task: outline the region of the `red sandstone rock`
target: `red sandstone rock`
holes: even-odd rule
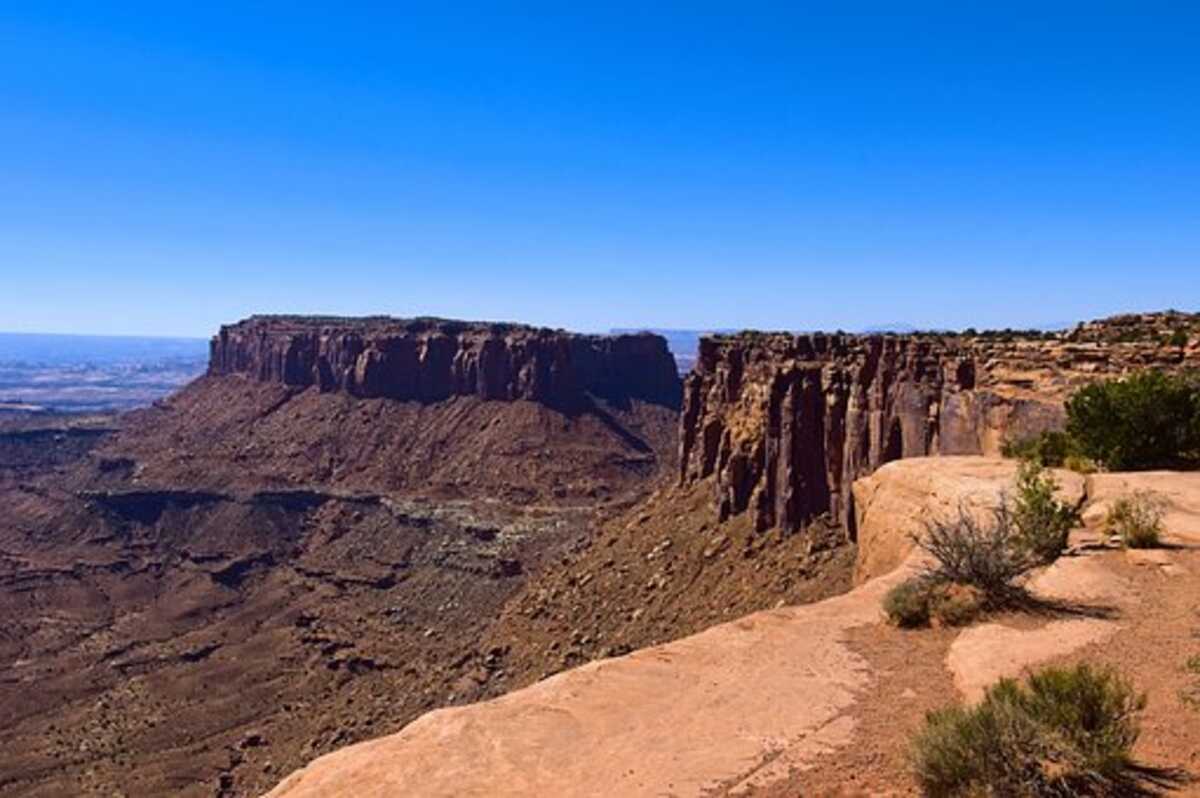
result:
[[[850,483],[894,459],[939,454],[998,454],[1003,442],[1061,426],[1065,419],[1063,400],[1075,386],[1100,378],[1149,367],[1171,370],[1200,366],[1200,347],[1171,345],[1163,334],[1191,316],[1147,314],[1085,324],[1069,334],[1048,337],[924,335],[765,334],[751,333],[702,339],[695,369],[685,381],[680,433],[681,481],[688,483],[715,476],[716,502],[722,518],[751,510],[757,528],[797,531],[822,514],[852,527]]]
[[[222,328],[211,342],[210,375],[244,374],[263,381],[303,387],[315,385],[324,391],[344,391],[357,396],[435,402],[456,395],[474,395],[487,400],[530,400],[561,407],[576,406],[587,393],[614,401],[636,399],[678,407],[680,386],[675,364],[663,338],[650,334],[592,336],[512,324],[490,324],[431,319],[292,317],[257,316]]]

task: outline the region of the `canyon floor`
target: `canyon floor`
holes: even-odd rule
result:
[[[467,795],[745,795],[772,796],[918,794],[906,765],[906,740],[928,710],[955,700],[971,700],[994,679],[1046,663],[1086,660],[1117,665],[1131,676],[1150,698],[1136,752],[1148,785],[1184,795],[1200,795],[1200,711],[1195,702],[1200,680],[1186,665],[1200,650],[1200,474],[1157,473],[1097,475],[1081,482],[1086,527],[1075,532],[1073,553],[1033,577],[1029,588],[1053,606],[1036,614],[999,615],[963,629],[899,630],[883,624],[879,603],[884,591],[916,567],[916,554],[887,574],[873,577],[845,595],[806,605],[759,612],[670,643],[582,666],[489,702],[431,712],[399,733],[327,755],[282,782],[270,795],[276,798],[317,796]],[[875,507],[862,508],[867,525],[901,535],[914,521],[892,515],[904,504],[933,511],[950,500],[1006,490],[1013,476],[1013,463],[979,458],[908,459],[887,465],[875,475]],[[1105,545],[1097,528],[1109,501],[1136,487],[1154,489],[1170,502],[1165,547],[1148,551],[1126,551]]]
[[[803,603],[847,590],[853,551],[838,540],[755,535],[745,518],[718,527],[708,488],[674,488],[676,412],[656,405],[595,406],[571,416],[532,402],[485,402],[463,396],[434,405],[363,399],[222,377],[202,379],[164,403],[119,419],[24,418],[0,429],[0,608],[7,618],[0,640],[0,788],[4,795],[258,795],[320,754],[400,729],[428,710],[494,697],[575,665],[691,634],[715,623],[782,602]]]

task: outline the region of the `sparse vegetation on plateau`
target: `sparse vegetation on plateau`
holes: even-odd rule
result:
[[[1172,375],[1148,369],[1124,378],[1093,383],[1078,390],[1066,401],[1067,425],[1065,430],[1044,431],[1036,435],[1006,441],[1001,448],[1002,456],[1031,461],[1047,467],[1064,467],[1087,474],[1101,467],[1110,470],[1142,470],[1160,467],[1188,467],[1200,463],[1200,379],[1195,375]]]
[[[884,596],[883,609],[889,621],[900,628],[914,628],[934,624],[941,626],[960,626],[968,624],[980,615],[985,606],[985,595],[974,587],[918,576],[907,580],[895,586]]]
[[[1015,498],[1003,497],[998,506],[989,510],[973,510],[962,505],[952,517],[927,521],[924,534],[913,539],[933,560],[920,575],[898,585],[886,594],[882,608],[890,621],[901,628],[924,626],[932,621],[942,625],[963,625],[984,611],[1014,604],[1024,594],[1017,581],[1033,568],[1054,562],[1066,547],[1070,529],[1080,521],[1076,510],[1055,498],[1056,482],[1036,463],[1025,462],[1017,474]]]
[[[1035,462],[1023,462],[1019,468],[1016,484],[1016,493],[1012,503],[1012,518],[1017,530],[1016,544],[1038,564],[1048,564],[1057,559],[1066,547],[1070,530],[1081,521],[1077,510],[1056,499],[1055,494],[1058,486],[1053,477]]]
[[[1067,401],[1067,433],[1078,452],[1111,470],[1138,470],[1194,464],[1200,454],[1200,382],[1192,375],[1170,375],[1148,369],[1121,379],[1096,383],[1080,389]]]
[[[989,605],[1003,604],[1015,589],[1014,584],[1017,579],[1039,564],[1020,542],[1020,532],[1014,520],[1010,504],[1004,501],[989,511],[977,512],[963,506],[950,518],[932,519],[926,523],[925,535],[916,538],[917,545],[930,555],[933,561],[927,568],[924,578],[935,583],[953,583],[978,588],[987,598]]]
[[[1163,519],[1165,515],[1165,505],[1161,498],[1149,491],[1139,491],[1117,499],[1109,510],[1106,517],[1106,527],[1110,535],[1118,537],[1127,548],[1152,548],[1159,545],[1163,529]]]
[[[1069,668],[1046,668],[1032,675],[1026,685],[1004,678],[988,689],[982,702],[972,707],[955,706],[930,713],[923,728],[912,739],[912,757],[915,774],[925,794],[935,798],[958,796],[1053,796],[1130,794],[1131,749],[1139,734],[1137,715],[1145,707],[1145,698],[1116,670],[1084,664]]]
[[[1007,458],[1018,459],[1035,463],[1043,467],[1056,468],[1064,468],[1082,474],[1093,473],[1099,469],[1097,463],[1081,453],[1073,437],[1061,430],[1050,430],[1033,436],[1005,441],[1001,448],[1001,455]]]
[[[913,628],[928,625],[930,618],[930,595],[932,583],[922,577],[914,577],[901,582],[889,590],[883,600],[882,606],[885,614],[891,623],[902,628]]]
[[[1051,430],[1029,437],[1005,441],[1001,448],[1001,456],[1034,462],[1044,467],[1062,467],[1069,456],[1075,453],[1070,436],[1060,430]]]
[[[1033,568],[1054,561],[1065,548],[1069,531],[1079,521],[1077,511],[1055,498],[1056,482],[1041,467],[1031,463],[1024,463],[1018,472],[1015,498],[1003,497],[999,505],[987,513],[972,512],[963,506],[951,519],[933,519],[926,524],[926,534],[917,540],[918,545],[933,557],[934,563],[930,568],[929,577],[938,581],[967,585],[978,588],[994,603],[1012,591],[1013,581]]]

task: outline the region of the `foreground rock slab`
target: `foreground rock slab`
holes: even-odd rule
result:
[[[269,798],[408,796],[688,796],[736,794],[770,786],[863,744],[860,720],[871,695],[906,677],[903,668],[873,667],[870,652],[852,646],[852,630],[881,622],[880,602],[886,591],[917,567],[911,553],[899,567],[841,596],[810,605],[760,612],[681,640],[577,668],[489,702],[429,713],[396,734],[325,755],[278,784]],[[1125,630],[1123,614],[1145,600],[1128,588],[1127,559],[1118,551],[1100,551],[1065,558],[1035,578],[1030,586],[1046,598],[1113,609],[1114,617],[1027,618],[1014,626],[1000,619],[956,633],[944,665],[960,697],[976,698],[985,683],[1113,641]],[[902,519],[997,495],[1009,485],[1014,464],[985,459],[934,458],[886,467],[877,473],[872,495],[878,511],[877,542],[890,545],[887,536],[906,537]],[[1191,497],[1200,496],[1199,473],[1180,480],[1171,498],[1169,537],[1189,540]],[[1081,477],[1062,478],[1063,487],[1085,500]],[[1195,584],[1180,578],[1163,583],[1195,592]]]
[[[894,461],[885,465],[873,474],[856,481],[853,487],[858,550],[855,578],[860,583],[889,572],[902,563],[915,548],[914,537],[923,533],[925,523],[932,519],[949,517],[960,508],[985,512],[999,503],[1005,492],[1011,492],[1018,469],[1016,461],[997,458],[966,456],[934,458],[914,458]],[[1052,474],[1059,487],[1058,499],[1073,506],[1080,504],[1085,497],[1085,479],[1080,474],[1056,469]]]
[[[595,662],[487,703],[429,713],[396,735],[348,748],[320,758],[279,785],[269,796],[522,796],[696,795],[717,783],[748,780],[767,762],[798,763],[849,740],[852,724],[837,720],[870,681],[863,661],[840,640],[845,629],[877,620],[880,598],[893,580],[877,580],[846,595],[813,605],[761,612],[684,639],[615,659]]]

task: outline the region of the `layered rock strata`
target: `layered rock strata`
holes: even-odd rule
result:
[[[855,533],[849,484],[887,462],[901,458],[943,454],[997,454],[1004,442],[1062,426],[1065,419],[1063,401],[1079,384],[1144,368],[1179,369],[1200,367],[1200,334],[1172,342],[1159,335],[1193,317],[1163,319],[1149,315],[1118,318],[1120,334],[1105,336],[1105,322],[1092,322],[1063,335],[848,335],[747,333],[703,338],[695,369],[685,380],[680,443],[681,480],[686,483],[713,477],[720,517],[752,511],[757,529],[799,530],[821,515]]]
[[[587,394],[614,401],[638,400],[678,407],[680,384],[675,364],[663,337],[647,333],[610,336],[593,336],[512,324],[463,322],[428,318],[406,320],[383,317],[360,318],[257,316],[222,328],[211,341],[210,375],[242,374],[262,381],[301,387],[316,386],[323,391],[343,391],[361,397],[382,397],[431,403],[457,395],[474,395],[486,400],[530,400],[553,406],[572,407],[584,401]]]

